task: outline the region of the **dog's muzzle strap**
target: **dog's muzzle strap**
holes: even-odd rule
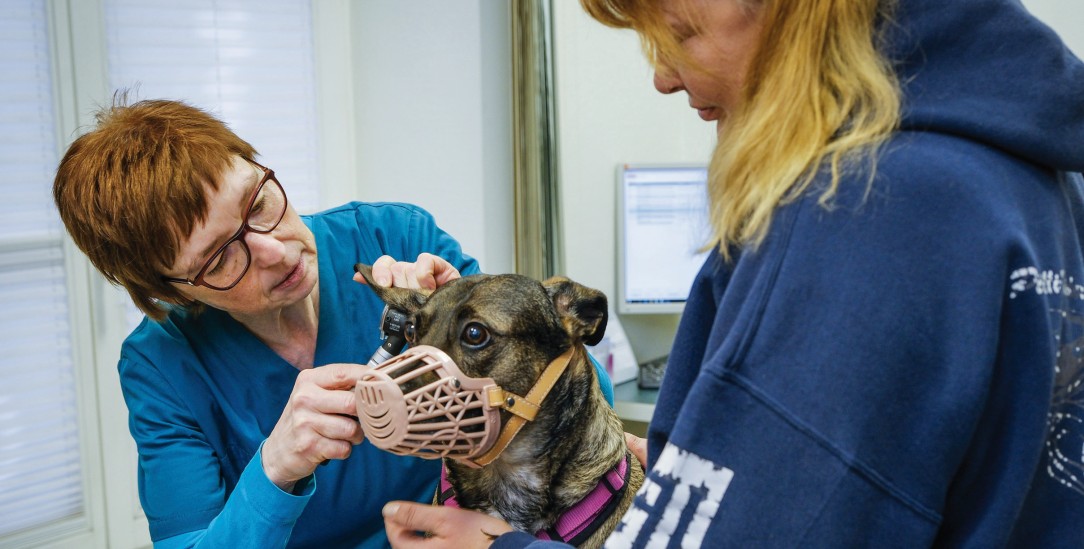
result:
[[[530,421],[534,419],[540,409],[539,405],[529,401],[525,397],[521,397],[511,392],[506,391],[498,386],[488,387],[486,395],[489,406],[504,409],[525,420]]]
[[[492,448],[478,457],[469,461],[479,466],[484,466],[496,459],[513,439],[526,422],[534,419],[544,399],[568,367],[577,345],[573,345],[550,363],[525,397],[521,397],[498,387],[490,388],[487,392],[490,406],[502,408],[510,412],[512,416],[502,429]]]

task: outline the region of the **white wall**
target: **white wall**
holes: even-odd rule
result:
[[[420,0],[371,0],[351,4],[351,47],[357,144],[355,162],[359,181],[356,199],[370,201],[403,201],[419,204],[434,215],[439,225],[459,240],[467,253],[477,258],[486,272],[513,272],[514,264],[511,111],[510,28],[508,4],[504,2]]]

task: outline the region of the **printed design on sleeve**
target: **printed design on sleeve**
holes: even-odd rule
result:
[[[626,513],[618,527],[605,544],[609,548],[643,547],[647,548],[686,547],[701,547],[710,524],[718,510],[724,495],[734,475],[733,471],[671,444],[667,444],[634,500],[634,505]]]
[[[1062,332],[1058,337],[1058,349],[1055,371],[1054,392],[1047,424],[1046,456],[1048,463],[1047,473],[1055,480],[1084,496],[1084,334],[1084,316],[1059,311]]]
[[[1063,296],[1063,306],[1051,310],[1052,324],[1061,328],[1055,337],[1057,353],[1054,366],[1055,380],[1050,411],[1048,416],[1045,449],[1046,473],[1055,481],[1079,494],[1084,495],[1084,316],[1079,311],[1084,300],[1084,287],[1063,272],[1041,271],[1033,267],[1015,271],[1011,276],[1011,300],[1026,292],[1033,292],[1041,296]]]

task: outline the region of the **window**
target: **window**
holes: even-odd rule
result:
[[[0,487],[0,541],[14,538],[19,533],[46,524],[62,530],[65,524],[81,523],[86,513],[85,469],[81,449],[71,331],[61,225],[52,203],[51,184],[58,157],[46,5],[43,0],[10,0],[0,10],[0,73],[5,75],[0,94],[0,170],[4,175],[5,192],[0,203],[0,342],[4,351],[0,366],[4,381],[0,386]]]
[[[0,343],[5,350],[0,366],[5,382],[0,388],[0,527],[0,547],[139,547],[148,545],[147,527],[137,502],[134,446],[127,432],[127,416],[115,374],[120,341],[142,316],[129,302],[125,293],[106,284],[68,240],[52,203],[51,186],[59,156],[79,133],[92,124],[91,112],[111,102],[114,89],[130,88],[130,99],[179,98],[212,112],[258,149],[263,160],[277,171],[295,208],[303,213],[319,209],[322,195],[351,196],[353,183],[318,186],[320,167],[335,181],[353,182],[352,169],[330,168],[317,146],[318,140],[332,141],[339,151],[352,149],[349,127],[338,119],[318,138],[318,129],[330,113],[318,110],[318,98],[342,105],[349,96],[348,86],[317,86],[323,77],[341,82],[350,56],[316,65],[316,41],[329,50],[347,42],[346,3],[312,6],[308,0],[210,0],[187,2],[115,0],[7,0],[0,3],[0,157],[5,192],[0,200]]]
[[[274,169],[290,198],[291,204],[301,213],[314,211],[319,205],[318,178],[316,93],[313,51],[312,9],[306,0],[209,0],[185,2],[170,0],[105,0],[105,22],[108,52],[109,84],[112,89],[131,89],[134,97],[142,99],[180,99],[209,111],[227,123],[234,132],[254,146],[261,155],[261,163]]]

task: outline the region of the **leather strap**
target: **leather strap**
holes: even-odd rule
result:
[[[533,420],[540,409],[539,405],[528,401],[527,398],[521,397],[498,386],[488,386],[486,396],[491,407],[502,408],[528,421]]]
[[[487,465],[499,456],[526,422],[534,419],[544,399],[567,368],[575,351],[580,345],[573,345],[561,355],[551,361],[526,396],[522,397],[497,387],[487,390],[487,396],[490,406],[504,409],[512,413],[509,421],[505,424],[492,448],[480,456],[469,461],[479,466]]]

